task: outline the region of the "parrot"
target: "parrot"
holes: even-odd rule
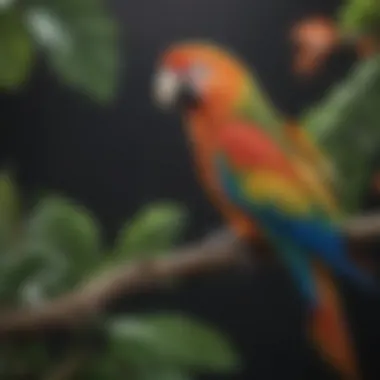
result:
[[[308,135],[303,133],[301,128],[292,122],[281,120],[262,94],[258,83],[249,67],[238,56],[216,44],[202,41],[186,41],[171,45],[158,58],[153,77],[153,102],[162,110],[179,110],[199,180],[211,201],[239,237],[249,239],[263,235],[272,245],[276,255],[289,271],[307,307],[308,315],[307,332],[322,356],[348,379],[361,379],[352,338],[345,316],[343,301],[339,295],[334,274],[350,279],[367,291],[375,288],[375,279],[357,267],[348,257],[346,243],[339,223],[342,213],[332,190],[325,158]]]
[[[273,107],[256,79],[253,75],[249,75],[249,70],[243,62],[239,62],[241,70],[245,72],[244,79],[239,70],[233,72],[222,63],[219,56],[223,50],[211,43],[187,43],[186,51],[192,50],[196,55],[199,50],[206,54],[223,73],[223,82],[217,84],[218,89],[209,97],[208,102],[215,103],[211,109],[211,104],[204,109],[213,110],[212,118],[216,118],[216,112],[221,119],[227,114],[257,122],[268,130],[277,138],[282,139],[282,144],[286,145],[287,140],[292,141],[292,150],[308,160],[318,169],[320,178],[323,178],[324,186],[328,186],[333,193],[334,175],[334,169],[324,153],[317,147],[311,134],[305,129],[299,126],[295,120],[283,118]],[[223,211],[223,215],[229,215],[230,222],[241,235],[252,236],[257,235],[257,228],[253,228],[251,222],[234,207],[217,195],[218,191],[213,191],[211,181],[204,179],[208,185],[206,190],[211,190],[211,195],[215,202],[219,204],[219,209]],[[162,99],[169,95],[171,91],[175,91],[178,84],[177,77],[173,75],[172,70],[162,70],[155,78],[156,88],[160,89]],[[204,68],[192,65],[193,74],[188,78],[184,76],[179,80],[183,81],[190,80],[199,80]],[[204,170],[203,165],[197,165],[203,176],[208,176],[208,170]],[[227,55],[230,60],[235,58],[230,51]],[[180,54],[174,56],[179,56],[178,60],[182,59]],[[316,185],[320,187],[318,178]],[[194,123],[199,125],[199,119]]]

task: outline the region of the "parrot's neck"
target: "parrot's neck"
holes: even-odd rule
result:
[[[187,118],[186,130],[191,141],[194,149],[196,150],[196,154],[204,155],[206,151],[208,152],[215,147],[216,139],[216,135],[218,127],[222,122],[218,118],[213,116],[205,110],[198,110],[197,112],[189,114]]]
[[[276,110],[269,97],[265,92],[259,82],[254,78],[252,77],[247,79],[245,88],[236,106],[236,114],[251,121],[254,121],[266,129],[272,131],[281,129],[285,121],[283,115]]]

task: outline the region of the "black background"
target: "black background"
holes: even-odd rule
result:
[[[150,103],[149,88],[155,57],[171,42],[187,38],[207,38],[233,48],[253,65],[276,105],[285,113],[293,115],[319,98],[330,84],[346,73],[355,58],[353,52],[342,51],[331,59],[326,70],[311,83],[306,84],[294,78],[290,69],[291,48],[287,40],[288,31],[293,22],[313,13],[332,14],[340,3],[335,0],[119,0],[113,4],[123,29],[123,69],[117,101],[109,107],[102,108],[57,83],[43,64],[38,66],[35,77],[21,95],[0,98],[2,129],[1,151],[4,163],[13,163],[24,191],[33,199],[43,189],[58,191],[81,202],[94,211],[105,227],[106,238],[112,241],[120,224],[147,201],[158,199],[174,199],[185,203],[191,210],[191,219],[186,239],[196,239],[222,223],[209,204],[195,178],[178,118],[161,115]],[[206,319],[228,332],[245,358],[246,371],[232,378],[265,380],[278,379],[304,380],[332,378],[308,347],[302,336],[303,308],[287,275],[277,268],[262,267],[251,273],[232,272],[188,280],[176,291],[148,294],[123,301],[114,307],[120,310],[179,309]],[[344,292],[367,379],[380,379],[380,369],[377,358],[380,351],[379,308],[373,307],[378,301],[369,299],[344,285]]]

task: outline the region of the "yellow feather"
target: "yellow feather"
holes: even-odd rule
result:
[[[294,166],[298,173],[300,179],[306,187],[310,196],[327,212],[333,217],[339,216],[338,203],[334,195],[332,190],[334,183],[334,169],[332,164],[328,160],[315,143],[310,135],[301,127],[296,124],[292,123],[285,125],[284,130],[293,145],[293,154],[292,161]]]
[[[291,158],[293,166],[296,170],[299,178],[299,183],[305,191],[305,196],[333,218],[339,218],[340,214],[338,206],[334,196],[330,191],[328,187],[315,168],[305,161],[296,156]]]
[[[265,170],[255,170],[254,172],[247,175],[243,181],[243,189],[248,197],[252,197],[259,202],[267,202],[277,206],[283,212],[294,214],[301,214],[308,213],[311,208],[311,203],[304,191],[295,185],[291,180],[281,176],[282,175]]]

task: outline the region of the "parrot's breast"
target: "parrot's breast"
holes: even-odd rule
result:
[[[220,185],[218,176],[215,170],[214,160],[218,150],[217,141],[216,136],[211,132],[216,130],[216,128],[213,129],[208,120],[201,118],[196,118],[190,122],[187,128],[191,142],[192,154],[198,179],[213,205],[218,209],[235,232],[241,237],[252,237],[256,235],[257,229],[252,220],[228,199]]]

